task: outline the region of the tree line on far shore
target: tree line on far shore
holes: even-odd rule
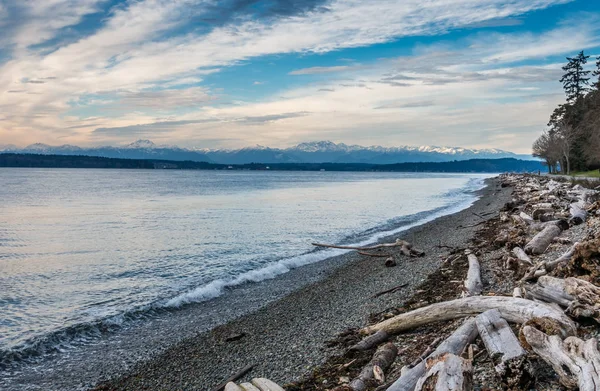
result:
[[[547,166],[550,173],[559,173],[568,174],[572,171],[585,171],[600,168],[600,56],[596,60],[596,68],[592,72],[584,67],[590,57],[582,51],[574,57],[567,57],[567,64],[561,68],[566,72],[560,80],[563,86],[566,96],[566,102],[558,106],[552,113],[547,128],[533,144],[532,148],[534,156],[542,158]]]

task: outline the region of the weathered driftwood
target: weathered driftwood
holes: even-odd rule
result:
[[[469,266],[467,277],[464,283],[465,292],[463,292],[463,296],[473,296],[480,295],[482,291],[483,285],[481,280],[480,265],[476,256],[468,250],[466,252],[468,260]]]
[[[390,334],[384,330],[380,330],[375,333],[363,339],[359,342],[351,347],[350,350],[358,350],[356,351],[368,350],[384,342],[389,338]]]
[[[521,298],[523,297],[522,290],[520,287],[515,287],[513,290],[513,297],[517,298]]]
[[[426,367],[427,371],[423,377],[418,380],[415,391],[469,391],[473,390],[473,368],[471,362],[451,353],[447,353],[441,356],[433,358],[427,360]]]
[[[240,389],[241,387],[243,391],[261,391],[260,389],[255,386],[251,383],[246,382],[244,383],[240,383]]]
[[[574,254],[580,242],[575,242],[571,248],[558,258],[554,260],[550,261],[543,261],[538,263],[529,269],[521,281],[528,281],[546,275],[560,265],[560,264],[568,262]]]
[[[570,217],[569,222],[572,224],[576,225],[581,224],[585,222],[587,217],[587,212],[582,204],[583,203],[578,202],[576,203],[572,203],[570,206]]]
[[[443,339],[443,338],[439,337],[434,340],[422,354],[410,364],[407,367],[407,369],[413,368],[423,361],[427,359],[427,358],[437,347]]]
[[[417,257],[418,256],[423,256],[424,252],[420,250],[413,247],[411,243],[400,239],[398,239],[392,243],[383,243],[372,246],[361,247],[353,246],[336,245],[319,243],[312,243],[313,246],[331,248],[341,249],[356,250],[361,252],[383,248],[400,247],[402,253],[406,255]]]
[[[255,378],[253,379],[252,379],[251,383],[261,391],[284,391],[284,389],[272,381],[268,379],[264,378]]]
[[[392,342],[384,344],[378,348],[372,359],[362,370],[359,375],[346,386],[338,387],[333,390],[350,389],[356,391],[363,391],[367,389],[370,383],[376,382],[383,383],[384,379],[382,378],[385,372],[391,365],[394,361],[398,353],[398,349]]]
[[[478,334],[474,319],[467,319],[460,327],[435,349],[429,356],[429,358],[434,358],[446,353],[451,353],[456,355],[460,355],[468,345],[474,341]],[[418,365],[405,371],[398,380],[395,381],[388,389],[388,391],[413,391],[418,381],[426,372],[426,361],[421,361]]]
[[[559,376],[561,384],[570,389],[579,388],[580,391],[597,391],[600,387],[600,353],[598,350],[598,341],[594,338],[584,341],[576,337],[568,337],[563,342],[559,336],[549,336],[531,326],[524,326],[523,333],[527,342],[535,353],[539,355],[543,360],[550,364]]]
[[[559,235],[563,231],[557,225],[551,224],[544,228],[541,232],[534,236],[534,237],[525,247],[525,252],[529,254],[541,254],[545,252],[548,247],[551,243],[553,238]]]
[[[254,366],[255,365],[248,365],[242,369],[225,380],[220,384],[211,390],[214,391],[219,391],[224,390],[227,384],[231,382],[235,382],[235,381],[243,376],[251,370]]]
[[[502,318],[498,310],[494,309],[482,313],[476,317],[476,324],[481,337],[498,374],[502,378],[503,382],[511,388],[520,385],[528,381],[531,377],[526,368],[526,353],[506,320]]]
[[[406,313],[401,314],[376,324],[361,329],[362,334],[372,334],[382,329],[391,334],[439,321],[454,319],[478,314],[494,308],[498,309],[504,319],[516,323],[523,323],[535,317],[548,317],[557,320],[561,326],[565,335],[574,335],[576,328],[574,323],[564,314],[546,304],[534,302],[530,300],[510,297],[496,296],[473,296],[464,298],[432,304]]]
[[[516,248],[513,248],[512,252],[517,258],[521,263],[531,266],[533,264],[530,258],[525,252],[524,250],[519,247],[514,247]]]
[[[529,224],[529,223],[533,223],[534,221],[533,217],[529,215],[524,212],[520,212],[519,215],[520,218],[525,222]]]
[[[566,279],[562,279],[549,276],[543,276],[538,279],[537,284],[526,286],[527,297],[557,304],[566,309],[566,313],[575,318],[591,318],[600,324],[600,287],[586,281],[572,277]]]

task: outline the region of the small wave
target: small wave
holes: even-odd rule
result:
[[[245,272],[229,279],[219,279],[168,299],[95,321],[71,326],[27,341],[19,346],[5,350],[0,350],[0,368],[6,368],[12,364],[63,351],[96,339],[107,333],[115,332],[129,322],[140,320],[190,304],[207,301],[223,295],[228,288],[250,283],[256,283],[275,278],[296,268],[321,261],[331,257],[346,253],[350,250],[336,249],[318,249],[296,256],[279,260],[261,268]],[[453,191],[467,196],[457,203],[436,209],[393,220],[386,226],[366,230],[357,237],[345,239],[344,244],[352,246],[363,246],[376,242],[385,237],[399,233],[449,214],[456,213],[469,207],[478,198],[472,193],[485,187],[484,178],[472,178],[463,188]]]
[[[219,279],[169,299],[163,306],[170,308],[177,308],[187,304],[196,303],[216,298],[224,294],[227,288],[233,287],[247,283],[255,283],[275,278],[296,268],[321,261],[331,257],[343,254],[350,250],[332,249],[326,250],[317,250],[297,256],[280,260],[264,267],[246,272],[229,280]],[[442,207],[432,211],[427,211],[411,216],[404,216],[401,222],[393,222],[395,227],[376,231],[372,229],[364,232],[370,233],[368,237],[357,242],[345,243],[350,246],[364,246],[370,244],[390,235],[396,234],[431,221],[442,216],[455,213],[467,208],[476,200],[476,196],[470,196],[464,201],[454,205]],[[453,191],[453,195],[471,193],[485,187],[484,178],[471,178],[465,186]]]

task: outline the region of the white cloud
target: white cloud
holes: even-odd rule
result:
[[[189,137],[200,140],[211,131],[227,132],[232,140],[287,143],[292,136],[301,139],[305,133],[340,133],[349,128],[348,137],[358,137],[358,129],[379,129],[381,137],[391,137],[392,128],[407,127],[433,132],[432,120],[442,121],[469,118],[468,114],[451,110],[453,103],[468,106],[471,99],[492,98],[512,79],[511,83],[542,83],[546,80],[532,80],[533,74],[523,67],[504,70],[483,68],[481,63],[497,64],[558,54],[595,43],[594,31],[583,29],[576,34],[570,30],[538,36],[496,35],[478,36],[458,53],[469,58],[449,57],[434,46],[421,56],[412,56],[396,61],[383,61],[376,70],[343,66],[310,68],[292,71],[293,75],[344,71],[352,68],[357,78],[342,85],[321,85],[281,92],[267,101],[228,107],[210,106],[211,91],[197,85],[205,74],[259,56],[290,53],[321,53],[346,48],[375,44],[410,35],[435,35],[458,27],[499,20],[569,1],[565,0],[514,0],[506,1],[442,0],[426,2],[411,0],[334,1],[327,5],[328,12],[314,11],[275,20],[248,21],[218,27],[208,33],[197,33],[194,29],[181,34],[191,8],[197,17],[214,2],[210,0],[149,0],[128,2],[127,7],[114,9],[109,15],[104,26],[90,35],[50,53],[22,49],[30,45],[53,38],[61,28],[79,23],[82,17],[97,10],[100,0],[46,0],[24,2],[28,18],[14,37],[20,48],[0,69],[0,110],[11,113],[8,119],[11,131],[0,129],[0,141],[8,140],[12,142],[51,141],[59,134],[84,143],[90,130],[86,128],[66,135],[64,129],[78,125],[78,118],[63,116],[79,98],[91,95],[114,96],[129,112],[104,114],[94,121],[101,127],[123,127],[156,122],[147,109],[173,110],[177,121],[198,121],[173,125],[172,138]],[[268,117],[304,111],[311,114],[268,122],[248,134],[242,121],[219,128],[219,122],[200,122],[209,117],[223,119]],[[570,33],[566,45],[551,42],[563,33]],[[432,103],[407,113],[407,108],[416,101]],[[176,108],[202,106],[198,111],[183,114]],[[382,118],[380,107],[399,112]],[[22,84],[22,80],[41,80],[49,77],[43,84]],[[427,110],[432,114],[423,120],[417,112]],[[163,92],[157,90],[176,86],[185,88]],[[1,93],[9,90],[23,90],[19,93]],[[468,121],[462,120],[459,126],[467,126]],[[445,109],[438,114],[439,105]]]

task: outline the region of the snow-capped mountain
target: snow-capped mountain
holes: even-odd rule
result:
[[[418,146],[402,146],[394,147],[349,145],[327,141],[305,142],[286,149],[257,146],[231,150],[198,148],[190,149],[173,146],[159,146],[149,140],[138,140],[125,146],[109,146],[85,148],[70,145],[54,146],[37,143],[21,149],[11,146],[0,147],[0,152],[14,152],[44,154],[80,155],[140,159],[184,160],[201,161],[226,164],[265,163],[355,163],[386,164],[410,162],[439,162],[480,158],[515,158],[529,160],[533,158],[529,155],[520,155],[497,149],[473,149],[458,147]]]

